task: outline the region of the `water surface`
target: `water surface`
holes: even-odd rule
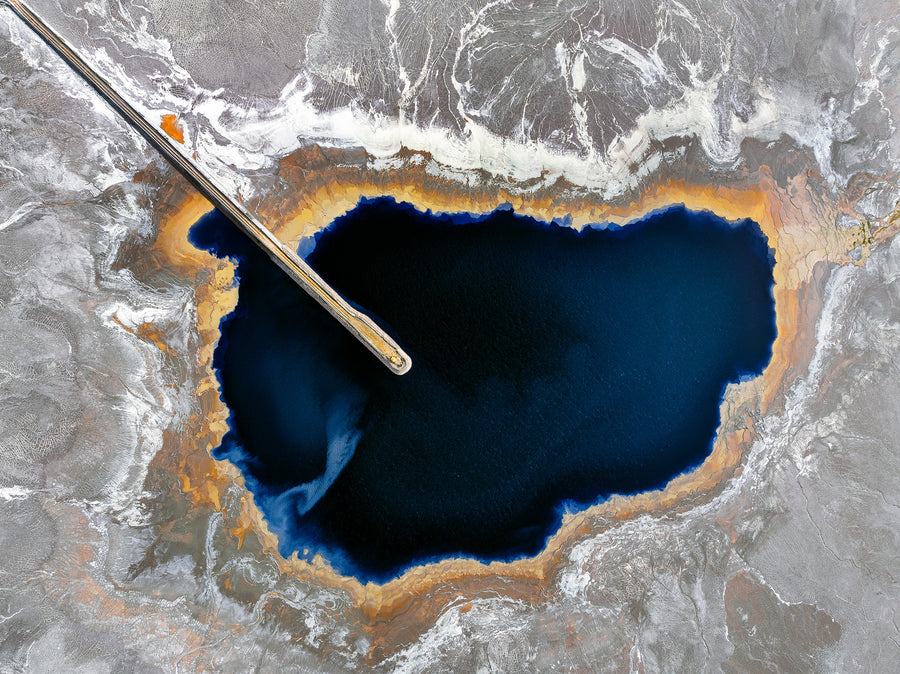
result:
[[[426,214],[389,199],[366,200],[303,247],[312,266],[351,301],[364,307],[393,334],[413,359],[413,370],[401,377],[391,374],[220,214],[210,214],[192,228],[194,244],[238,261],[239,304],[224,322],[214,361],[231,415],[231,430],[215,454],[240,466],[285,554],[322,552],[341,572],[383,582],[416,562],[460,554],[492,561],[535,554],[558,526],[564,508],[582,507],[610,495],[656,489],[709,455],[724,385],[764,369],[775,335],[772,256],[757,226],[751,222],[729,223],[715,216],[674,207],[623,228],[575,230],[499,210],[484,217]]]

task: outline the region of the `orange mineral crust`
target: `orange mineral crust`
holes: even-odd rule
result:
[[[760,378],[728,386],[720,411],[722,422],[711,454],[698,469],[673,479],[664,489],[631,496],[617,496],[577,514],[569,514],[538,556],[509,563],[453,559],[418,567],[381,586],[336,574],[327,561],[317,555],[311,562],[279,555],[276,536],[270,531],[234,465],[213,460],[210,454],[227,430],[227,410],[220,398],[212,361],[220,321],[236,304],[232,265],[195,248],[186,240],[189,227],[212,207],[180,179],[160,180],[157,220],[158,234],[142,261],[133,263],[145,273],[161,268],[194,284],[198,340],[195,414],[180,434],[169,433],[152,466],[158,476],[170,476],[177,487],[171,497],[181,499],[189,512],[221,511],[228,540],[222,555],[253,554],[276,564],[280,574],[339,592],[344,596],[343,617],[370,639],[370,661],[378,661],[412,640],[449,606],[456,604],[465,612],[476,598],[497,594],[534,603],[547,595],[556,569],[573,545],[626,519],[687,509],[712,498],[739,469],[755,434],[752,418],[783,405],[783,394],[811,357],[825,263],[851,264],[850,251],[862,245],[862,260],[871,244],[894,233],[898,222],[886,222],[875,237],[869,236],[869,224],[847,228],[835,225],[838,214],[851,214],[855,195],[837,203],[825,196],[816,176],[805,174],[779,186],[764,167],[725,187],[670,181],[650,185],[627,202],[603,203],[599,198],[560,181],[552,185],[526,185],[487,180],[481,173],[442,178],[429,156],[406,153],[388,170],[366,169],[360,158],[333,150],[311,147],[283,160],[280,173],[282,187],[255,206],[265,223],[288,245],[319,230],[355,206],[361,197],[390,196],[424,210],[486,212],[508,202],[519,212],[545,221],[569,217],[573,227],[605,221],[623,224],[668,205],[681,204],[692,210],[708,209],[727,219],[753,218],[760,226],[776,256],[774,296],[778,331],[771,361]],[[300,614],[239,589],[237,581],[225,576],[219,581],[222,591],[258,604],[265,615],[286,623],[286,629],[303,629]],[[146,325],[136,334],[157,344],[165,335]]]
[[[160,126],[161,129],[174,140],[181,144],[184,144],[184,130],[178,121],[176,114],[167,114],[162,116],[162,120]]]

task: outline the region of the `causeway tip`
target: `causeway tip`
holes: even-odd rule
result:
[[[412,364],[409,356],[401,351],[396,351],[388,357],[389,369],[398,376],[406,374],[411,368]]]

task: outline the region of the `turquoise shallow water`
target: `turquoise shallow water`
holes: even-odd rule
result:
[[[389,373],[217,212],[204,218],[191,231],[194,244],[238,261],[239,307],[225,320],[214,363],[231,413],[231,430],[216,453],[238,464],[286,554],[322,552],[340,571],[367,580],[385,581],[416,562],[460,554],[488,560],[535,554],[558,525],[563,512],[617,494],[657,488],[707,457],[715,432],[725,384],[761,372],[770,358],[775,332],[771,254],[757,226],[673,207],[624,228],[572,230],[499,210],[486,216],[426,214],[389,199],[366,200],[303,247],[309,262],[346,297],[376,315],[413,357],[413,370],[401,378]]]

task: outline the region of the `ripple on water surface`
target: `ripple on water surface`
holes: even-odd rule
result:
[[[239,303],[224,323],[214,362],[231,415],[229,431],[215,455],[238,464],[286,555],[321,552],[342,573],[382,582],[419,561],[461,554],[489,560],[536,554],[559,524],[563,508],[593,503],[612,493],[630,493],[655,488],[702,461],[711,449],[724,385],[765,368],[775,335],[772,257],[759,228],[752,222],[729,223],[713,215],[673,207],[623,228],[575,230],[498,210],[484,217],[427,214],[389,199],[364,200],[305,246],[308,261],[331,284],[387,327],[414,359],[411,372],[401,377],[391,374],[218,212],[202,218],[190,232],[195,245],[238,261]]]

